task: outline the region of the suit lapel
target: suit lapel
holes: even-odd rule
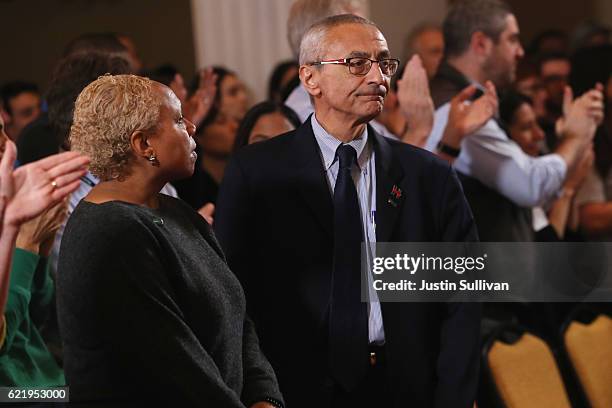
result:
[[[321,159],[319,148],[316,142],[309,117],[296,132],[293,152],[296,156],[296,176],[295,185],[301,195],[314,214],[316,218],[324,230],[333,238],[333,205],[332,198]]]
[[[403,202],[407,193],[400,188],[400,183],[403,178],[403,172],[396,158],[392,153],[390,144],[386,141],[384,137],[378,134],[369,126],[368,133],[373,136],[375,156],[376,180],[376,236],[377,242],[385,242],[389,241],[396,221],[400,213]]]

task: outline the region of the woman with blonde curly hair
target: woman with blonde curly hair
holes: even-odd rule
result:
[[[210,227],[199,214],[182,201],[157,193],[165,183],[192,175],[195,161],[194,125],[182,116],[180,102],[168,87],[145,78],[129,75],[106,75],[88,85],[77,98],[70,136],[71,149],[91,156],[90,171],[102,180],[77,207],[69,220],[61,246],[58,279],[58,311],[65,355],[65,370],[71,401],[126,403],[146,402],[164,406],[246,407],[267,408],[283,406],[274,372],[260,350],[253,325],[246,315],[244,294],[238,281],[229,269]]]

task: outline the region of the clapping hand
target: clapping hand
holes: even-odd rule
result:
[[[217,89],[216,83],[217,79],[217,75],[213,72],[212,67],[199,71],[199,83],[198,88],[185,104],[184,113],[187,118],[198,127],[200,126],[208,114],[213,105]]]
[[[477,89],[475,85],[471,85],[465,88],[451,100],[448,120],[443,137],[442,142],[451,147],[455,148],[459,148],[463,139],[481,128],[486,122],[492,118],[497,111],[498,107],[498,99],[495,87],[492,82],[488,81],[485,84],[485,91],[482,96],[470,103],[469,101],[473,96]]]
[[[75,152],[68,152],[57,154],[22,166],[13,171],[13,165],[16,155],[16,148],[13,142],[7,140],[5,151],[0,164],[0,206],[3,212],[3,228],[15,228],[39,215],[47,209],[57,204],[79,187],[80,177],[86,173],[90,159]]]
[[[570,87],[566,87],[564,91],[563,110],[563,117],[556,122],[556,132],[558,136],[581,137],[585,137],[590,140],[594,136],[596,129],[601,123],[604,117],[603,86],[598,83],[594,88],[574,100],[573,93]]]
[[[407,129],[405,134],[401,135],[401,139],[406,142],[419,146],[423,146],[432,129],[434,118],[434,106],[429,87],[427,74],[418,55],[414,55],[409,61],[403,73],[402,78],[398,80],[397,84],[398,88],[397,92],[400,108],[407,121]]]

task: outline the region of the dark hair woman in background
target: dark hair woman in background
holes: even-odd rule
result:
[[[554,201],[547,213],[540,207],[533,208],[533,224],[537,241],[558,241],[563,239],[567,229],[575,232],[577,225],[570,218],[575,193],[583,181],[592,164],[593,158],[592,150],[588,150],[579,164],[570,170],[560,193],[559,198]],[[502,99],[500,103],[500,117],[509,135],[522,149],[526,153],[531,156],[537,156],[541,154],[541,148],[546,135],[538,123],[531,99],[524,95],[509,91]]]
[[[285,105],[269,101],[264,101],[252,107],[246,114],[243,119],[237,132],[234,149],[235,150],[252,143],[263,141],[295,129],[301,125],[299,118],[293,110]]]
[[[198,127],[194,137],[197,143],[197,150],[198,158],[193,176],[187,179],[173,183],[177,190],[179,196],[197,210],[202,211],[205,204],[215,202],[225,167],[233,150],[237,129],[248,108],[248,96],[246,87],[235,73],[221,67],[213,67],[212,74],[216,82],[216,90],[212,104],[204,120]]]

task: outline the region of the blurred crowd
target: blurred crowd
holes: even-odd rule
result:
[[[124,242],[134,249],[121,256],[141,259],[135,248],[149,251],[101,225],[112,220],[95,209],[85,213],[87,202],[102,203],[112,199],[131,203],[140,190],[145,208],[158,192],[182,200],[202,218],[177,221],[180,228],[188,220],[204,235],[207,261],[170,251],[174,241],[193,249],[193,235],[157,245],[173,268],[189,268],[191,262],[226,262],[207,226],[217,229],[215,211],[232,214],[234,204],[222,199],[227,167],[236,152],[308,125],[315,108],[316,92],[310,87],[303,38],[313,24],[329,16],[348,14],[366,17],[365,5],[359,0],[294,1],[286,26],[294,59],[279,62],[270,73],[266,101],[255,101],[234,67],[202,67],[193,78],[186,78],[171,62],[154,68],[140,58],[137,45],[126,33],[86,33],[71,41],[57,61],[46,90],[24,78],[3,78],[0,85],[0,131],[3,155],[0,170],[1,243],[0,248],[0,386],[65,385],[64,367],[78,397],[100,396],[77,377],[82,376],[112,389],[113,383],[90,374],[79,358],[98,364],[104,359],[81,351],[98,344],[74,323],[99,318],[114,329],[132,333],[130,324],[145,331],[148,326],[106,317],[83,296],[96,301],[101,290],[128,283],[98,278],[78,284],[90,262],[74,253],[86,253],[106,268],[144,267],[150,260],[122,265],[89,250],[88,233]],[[369,121],[369,129],[391,140],[429,151],[456,170],[481,242],[574,242],[607,241],[612,237],[612,51],[611,28],[592,20],[565,31],[545,28],[529,42],[521,43],[520,23],[506,4],[496,0],[457,0],[442,23],[422,22],[408,35],[403,49],[393,50],[384,62],[370,59],[369,66],[390,77],[381,112]],[[149,102],[177,110],[186,132],[194,139],[193,172],[166,168],[173,151],[190,148],[163,141],[166,152],[155,151],[157,141],[136,135],[145,125],[124,113],[111,114],[109,106],[125,102],[124,111],[139,113],[133,94],[143,96],[152,85],[159,94]],[[501,322],[517,323],[532,329],[554,345],[559,328],[573,304],[523,304],[485,305],[482,320],[483,332]],[[276,385],[261,386],[268,394],[262,395],[248,387],[247,379],[258,385],[254,372],[245,373],[243,405],[282,407],[282,399]],[[168,304],[139,310],[143,314],[169,313],[182,316],[186,309],[212,307],[206,303],[190,303],[193,293],[168,294]],[[234,305],[218,309],[240,320],[240,329],[219,327],[229,338],[210,340],[215,348],[243,329],[246,337],[251,327],[240,300],[219,299]],[[104,93],[104,79],[130,75],[148,78],[170,89],[131,80],[116,80],[125,93],[97,99],[95,85]],[[285,372],[258,360],[259,346],[244,347],[244,364],[264,376],[280,376]],[[180,333],[184,348],[192,347],[182,328],[160,318],[160,333]],[[147,297],[150,292],[119,290],[105,297]],[[133,135],[127,145],[111,137],[118,128]],[[240,396],[241,381],[227,375],[223,380]],[[237,290],[237,282],[220,280],[209,284]],[[108,341],[111,348],[129,341],[122,337]],[[121,309],[100,300],[107,309],[119,314]],[[147,345],[149,332],[133,341]],[[241,279],[249,302],[255,296]],[[93,313],[78,317],[75,306]],[[152,237],[137,234],[132,239],[145,242]],[[116,209],[111,215],[123,220],[124,213]],[[120,305],[137,309],[137,300]],[[233,355],[239,350],[229,347],[222,352]],[[129,361],[124,353],[118,353],[117,361]],[[171,275],[169,287],[176,288],[173,279],[184,279]],[[159,282],[147,283],[153,293]],[[354,74],[363,67],[348,65]],[[138,162],[129,152],[142,153]],[[216,396],[210,401],[226,401],[226,397]],[[167,206],[187,210],[174,202]],[[142,348],[153,352],[153,343]],[[232,222],[225,216],[222,227]],[[185,377],[197,372],[186,369]],[[166,228],[176,227],[166,219]]]

